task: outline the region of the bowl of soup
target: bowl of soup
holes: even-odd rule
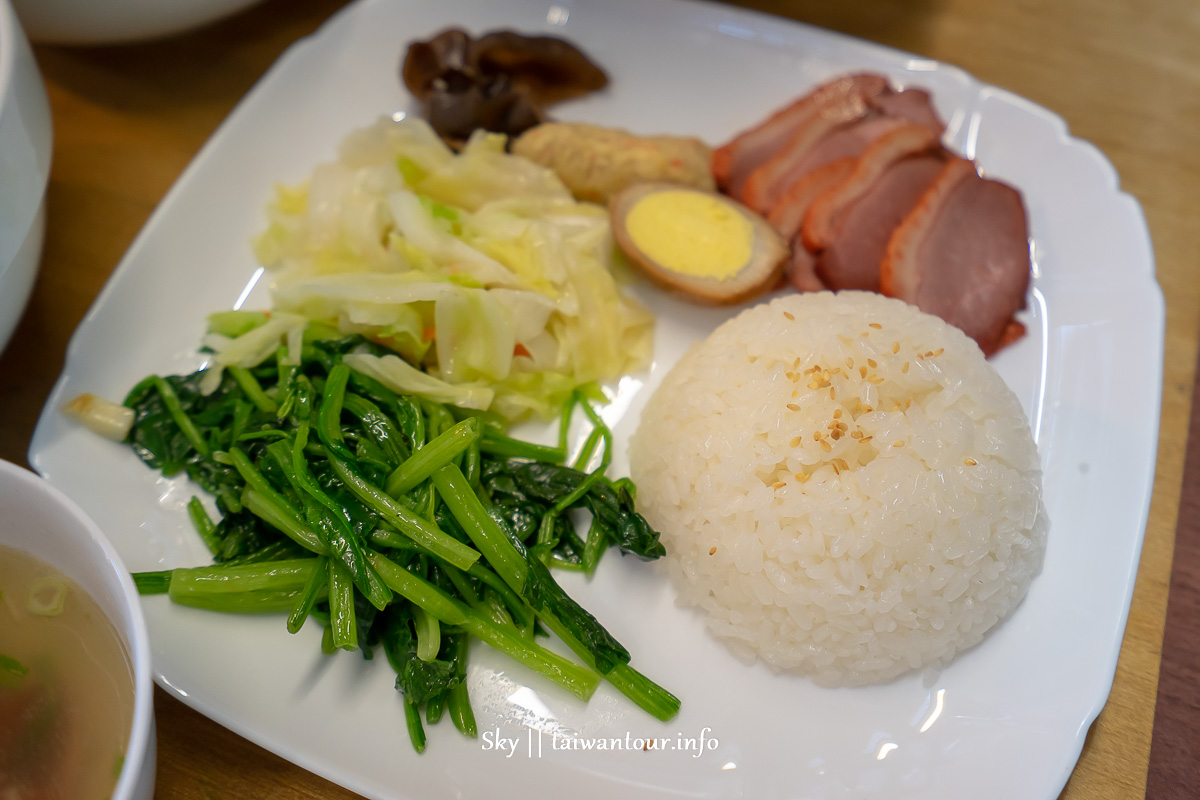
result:
[[[0,798],[151,800],[155,774],[155,742],[152,675],[147,630],[134,584],[119,555],[98,527],[68,498],[32,472],[0,460]]]

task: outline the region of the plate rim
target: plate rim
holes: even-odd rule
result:
[[[1165,297],[1156,277],[1153,245],[1140,201],[1121,187],[1120,176],[1112,162],[1095,144],[1073,135],[1062,116],[1009,90],[983,82],[960,67],[859,38],[755,10],[720,5],[710,0],[669,0],[661,6],[672,7],[671,14],[701,10],[716,17],[746,19],[775,30],[802,29],[813,35],[870,52],[885,60],[916,59],[951,74],[966,84],[975,103],[990,95],[1027,111],[1053,128],[1056,144],[1087,155],[1094,168],[1102,173],[1115,201],[1123,205],[1139,238],[1137,245],[1147,256],[1138,273],[1141,287],[1150,291],[1151,313],[1146,324],[1153,324],[1159,357],[1150,361],[1153,383],[1154,428],[1161,423],[1163,364],[1165,356]],[[40,474],[47,475],[42,457],[45,420],[58,413],[54,401],[60,395],[87,330],[115,295],[157,227],[211,157],[230,138],[238,120],[249,114],[258,99],[299,61],[316,53],[325,37],[370,6],[383,4],[389,0],[358,0],[339,9],[310,34],[291,43],[238,102],[199,149],[155,207],[75,329],[66,348],[63,368],[39,417],[28,452],[29,464]],[[1136,555],[1128,566],[1116,636],[1104,668],[1104,691],[1096,699],[1079,725],[1074,738],[1074,756],[1063,767],[1053,798],[1074,770],[1089,729],[1109,699],[1124,638],[1149,517],[1157,459],[1158,440],[1155,436],[1150,443],[1149,460],[1151,467],[1139,490],[1141,524],[1130,543]],[[304,768],[355,791],[362,791],[340,773],[332,774],[304,756],[200,698],[179,692],[155,666],[155,681],[169,693],[225,727]],[[919,78],[919,71],[908,69],[908,74]]]

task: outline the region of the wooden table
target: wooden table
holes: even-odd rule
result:
[[[1116,164],[1124,187],[1141,201],[1151,229],[1168,310],[1163,408],[1154,496],[1137,585],[1111,698],[1093,728],[1063,798],[1131,798],[1145,796],[1176,523],[1180,500],[1200,322],[1200,45],[1200,16],[1192,0],[1129,3],[1122,0],[1078,0],[981,3],[971,0],[743,0],[747,5],[957,64],[987,82],[1012,90],[1063,115],[1075,134],[1096,144]],[[49,89],[55,128],[54,162],[48,196],[48,232],[41,274],[25,316],[0,363],[0,457],[22,464],[43,403],[61,367],[69,336],[164,193],[229,111],[290,43],[313,31],[342,4],[339,0],[273,0],[213,27],[165,41],[119,48],[37,48],[37,56]],[[159,744],[157,798],[333,798],[354,796],[233,735],[159,690],[156,698]],[[1162,779],[1153,795],[1194,797],[1200,787]],[[1187,688],[1187,663],[1180,661],[1184,697],[1195,709],[1196,690]],[[1170,770],[1190,768],[1158,744]]]

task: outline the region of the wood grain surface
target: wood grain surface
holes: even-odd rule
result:
[[[973,0],[749,0],[738,3],[957,64],[981,79],[1030,98],[1064,116],[1074,134],[1095,143],[1117,167],[1124,188],[1141,201],[1155,244],[1158,273],[1168,304],[1163,405],[1154,493],[1136,588],[1111,698],[1090,732],[1077,768],[1062,796],[1067,800],[1145,797],[1159,667],[1200,327],[1200,49],[1200,10],[1193,0],[1077,0],[980,3]],[[288,45],[314,30],[343,4],[337,0],[270,0],[219,24],[159,42],[111,48],[35,48],[50,96],[55,128],[54,162],[48,194],[48,230],[42,269],[28,310],[0,362],[0,457],[24,464],[33,427],[61,366],[69,336],[164,193],[229,111]],[[159,741],[157,798],[167,800],[343,798],[355,796],[248,743],[159,691],[156,698]],[[1183,785],[1184,797],[1200,796],[1200,787]]]
[[[1200,379],[1194,387],[1187,451],[1183,479],[1163,647],[1153,735],[1145,797],[1155,800],[1193,800],[1200,785],[1200,631]]]

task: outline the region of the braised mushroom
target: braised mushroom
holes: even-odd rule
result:
[[[410,44],[400,72],[405,85],[425,106],[426,116],[435,130],[452,144],[459,145],[478,127],[514,136],[545,121],[544,107],[605,87],[607,75],[574,45],[560,38],[545,36],[530,37],[511,31],[494,31],[475,39],[460,29],[446,29],[428,40]]]

